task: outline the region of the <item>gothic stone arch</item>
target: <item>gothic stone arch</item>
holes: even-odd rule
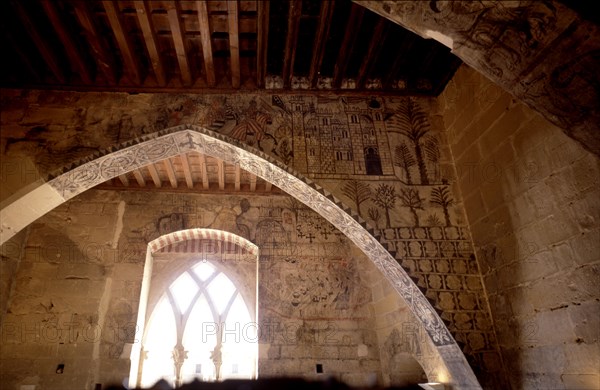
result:
[[[450,377],[448,382],[462,389],[477,389],[481,388],[470,366],[461,350],[438,314],[421,291],[397,261],[367,229],[367,224],[358,217],[354,218],[345,211],[349,209],[327,191],[289,167],[285,166],[264,153],[224,136],[194,125],[182,125],[167,129],[111,149],[109,153],[71,169],[27,193],[1,211],[2,227],[2,243],[42,215],[75,196],[107,180],[154,162],[187,152],[196,152],[219,158],[231,164],[238,164],[244,169],[270,182],[307,205],[335,226],[363,251],[388,280],[424,328],[440,356]],[[144,279],[150,276],[144,273]]]

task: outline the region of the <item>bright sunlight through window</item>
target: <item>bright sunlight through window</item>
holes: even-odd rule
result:
[[[203,381],[216,381],[231,378],[256,378],[257,340],[258,336],[256,324],[252,322],[249,310],[240,293],[234,284],[229,278],[210,263],[202,261],[183,273],[172,283],[156,305],[148,323],[143,345],[141,369],[141,387],[150,387],[160,379],[165,379],[173,386],[189,382],[196,378]]]

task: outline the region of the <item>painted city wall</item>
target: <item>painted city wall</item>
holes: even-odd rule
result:
[[[378,97],[255,94],[251,95],[139,95],[35,91],[29,92],[9,91],[3,95],[2,136],[3,180],[10,184],[11,192],[32,182],[36,175],[31,169],[32,164],[41,178],[49,178],[89,160],[91,156],[109,152],[112,146],[180,124],[188,123],[202,126],[254,147],[292,167],[329,191],[374,228],[373,234],[388,246],[391,252],[416,281],[437,308],[480,378],[488,378],[490,383],[501,383],[501,367],[486,300],[454,178],[454,168],[445,136],[442,117],[435,99],[402,97]],[[297,233],[300,243],[309,242],[318,234],[327,234],[327,227],[304,223]],[[9,198],[12,193],[5,193],[3,199]]]

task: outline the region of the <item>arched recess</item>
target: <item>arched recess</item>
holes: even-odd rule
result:
[[[391,254],[369,231],[368,225],[339,200],[317,184],[264,153],[221,134],[193,125],[186,124],[164,130],[114,148],[104,155],[80,165],[63,173],[26,194],[5,208],[0,213],[2,221],[2,243],[41,216],[71,198],[107,180],[157,161],[187,152],[196,152],[215,157],[232,164],[237,164],[243,169],[260,177],[278,187],[313,209],[343,233],[359,248],[363,251],[388,280],[427,332],[449,376],[449,383],[464,389],[477,389],[481,388],[466,358],[442,320],[423,293]]]
[[[181,242],[189,240],[214,240],[234,244],[249,254],[256,256],[256,275],[258,279],[258,257],[259,251],[257,246],[248,240],[235,234],[225,231],[206,228],[192,228],[173,232],[163,235],[149,242],[147,246],[136,324],[136,329],[139,334],[145,335],[146,330],[145,327],[152,311],[154,302],[149,301],[150,296],[154,259],[153,255],[165,247]],[[131,352],[131,361],[129,381],[129,386],[132,388],[139,386],[140,362],[141,351],[143,346],[142,343],[134,343]],[[252,321],[257,322],[257,306],[255,299],[253,311],[251,313]],[[247,299],[245,304],[249,305]]]

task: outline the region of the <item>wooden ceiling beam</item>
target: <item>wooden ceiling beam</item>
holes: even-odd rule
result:
[[[208,172],[206,164],[206,159],[204,155],[203,154],[199,154],[202,182],[202,186],[205,190],[209,189],[209,185],[210,185],[208,177]]]
[[[171,160],[167,158],[163,160],[163,164],[164,166],[172,188],[177,188],[178,184],[174,169]]]
[[[228,26],[229,34],[230,56],[231,82],[233,88],[239,88],[241,81],[240,66],[239,43],[239,34],[238,11],[238,0],[227,0],[228,10]]]
[[[408,61],[408,55],[411,49],[415,43],[415,38],[405,35],[404,39],[400,43],[398,47],[397,54],[391,67],[387,73],[387,75],[382,82],[382,86],[384,89],[388,88],[393,88],[392,84],[397,76],[399,72],[400,67]]]
[[[207,5],[207,1],[196,1],[196,5],[198,10],[198,14],[200,34],[202,45],[204,63],[207,83],[209,87],[214,87],[216,83],[213,55],[211,37],[211,33],[209,19]]]
[[[188,154],[181,154],[180,157],[184,174],[186,182],[186,184],[189,189],[193,189],[194,185],[193,176],[192,178],[191,171],[189,161],[187,155]]]
[[[288,20],[288,26],[286,38],[286,43],[283,62],[283,72],[282,77],[285,90],[291,88],[291,82],[293,74],[299,27],[299,23],[302,11],[302,0],[293,0],[289,3]]]
[[[17,12],[18,16],[29,35],[30,36],[42,57],[52,72],[54,76],[59,82],[64,84],[66,81],[65,75],[57,59],[54,54],[54,52],[47,44],[38,31],[36,24],[32,21],[20,1],[14,1],[13,4]]]
[[[363,89],[368,76],[381,51],[388,32],[388,19],[379,16],[379,19],[374,30],[368,50],[368,51],[361,64],[356,80],[356,88]]]
[[[268,42],[269,20],[269,11],[270,1],[258,1],[258,23],[257,30],[258,28],[257,41],[257,65],[256,63],[257,74],[256,78],[258,88],[263,88],[265,85],[265,81],[267,65]]]
[[[185,44],[183,32],[180,20],[180,12],[177,2],[169,3],[169,7],[167,10],[167,14],[176,52],[183,84],[189,87],[192,83],[192,76]]]
[[[12,49],[16,52],[17,56],[23,65],[24,64],[30,76],[32,76],[34,80],[38,82],[42,80],[42,78],[37,67],[31,62],[31,58],[23,52],[22,47],[14,38],[11,33],[3,31],[4,35]]]
[[[104,0],[102,3],[107,15],[109,22],[123,58],[124,64],[133,81],[136,85],[140,85],[142,81],[141,71],[136,57],[134,53],[132,44],[128,34],[126,34],[123,28],[123,24],[118,6],[113,0]]]
[[[140,187],[144,187],[146,186],[146,182],[144,177],[143,176],[143,175],[139,169],[137,169],[133,171],[133,174],[137,182]]]
[[[239,165],[235,165],[235,191],[240,191],[241,187],[241,168]]]
[[[334,69],[333,84],[334,88],[340,88],[342,80],[345,75],[350,56],[357,40],[365,11],[365,7],[355,4],[357,3],[351,3],[351,12],[346,27],[346,31]]]
[[[225,188],[225,165],[223,160],[219,159],[217,159],[218,175],[218,180],[219,190],[224,190]]]
[[[152,163],[146,166],[154,183],[157,188],[159,188],[162,186],[162,182],[159,175],[155,165]]]
[[[54,2],[47,0],[42,0],[41,4],[46,15],[49,19],[66,51],[68,58],[75,63],[74,64],[73,68],[78,70],[83,82],[87,84],[91,84],[93,79],[92,73],[83,59],[77,47],[77,45],[72,38],[72,34],[67,28],[55,6]]]
[[[134,3],[138,20],[144,39],[149,56],[150,61],[154,71],[155,76],[159,85],[161,86],[165,86],[167,82],[165,70],[161,57],[150,9],[146,1],[136,0]]]
[[[321,4],[318,30],[315,36],[315,40],[313,44],[313,52],[309,74],[309,80],[311,88],[315,88],[316,86],[325,52],[326,45],[329,34],[329,28],[331,24],[335,5],[335,0],[328,1],[323,1]]]
[[[130,186],[129,185],[129,180],[126,175],[127,174],[121,174],[123,175],[119,175],[118,177],[121,183],[126,187]]]
[[[88,8],[87,2],[79,1],[81,2],[73,2],[75,14],[80,24],[84,31],[92,51],[92,57],[96,59],[99,68],[109,84],[113,85],[117,84],[117,77],[115,73],[114,62],[103,42]]]

